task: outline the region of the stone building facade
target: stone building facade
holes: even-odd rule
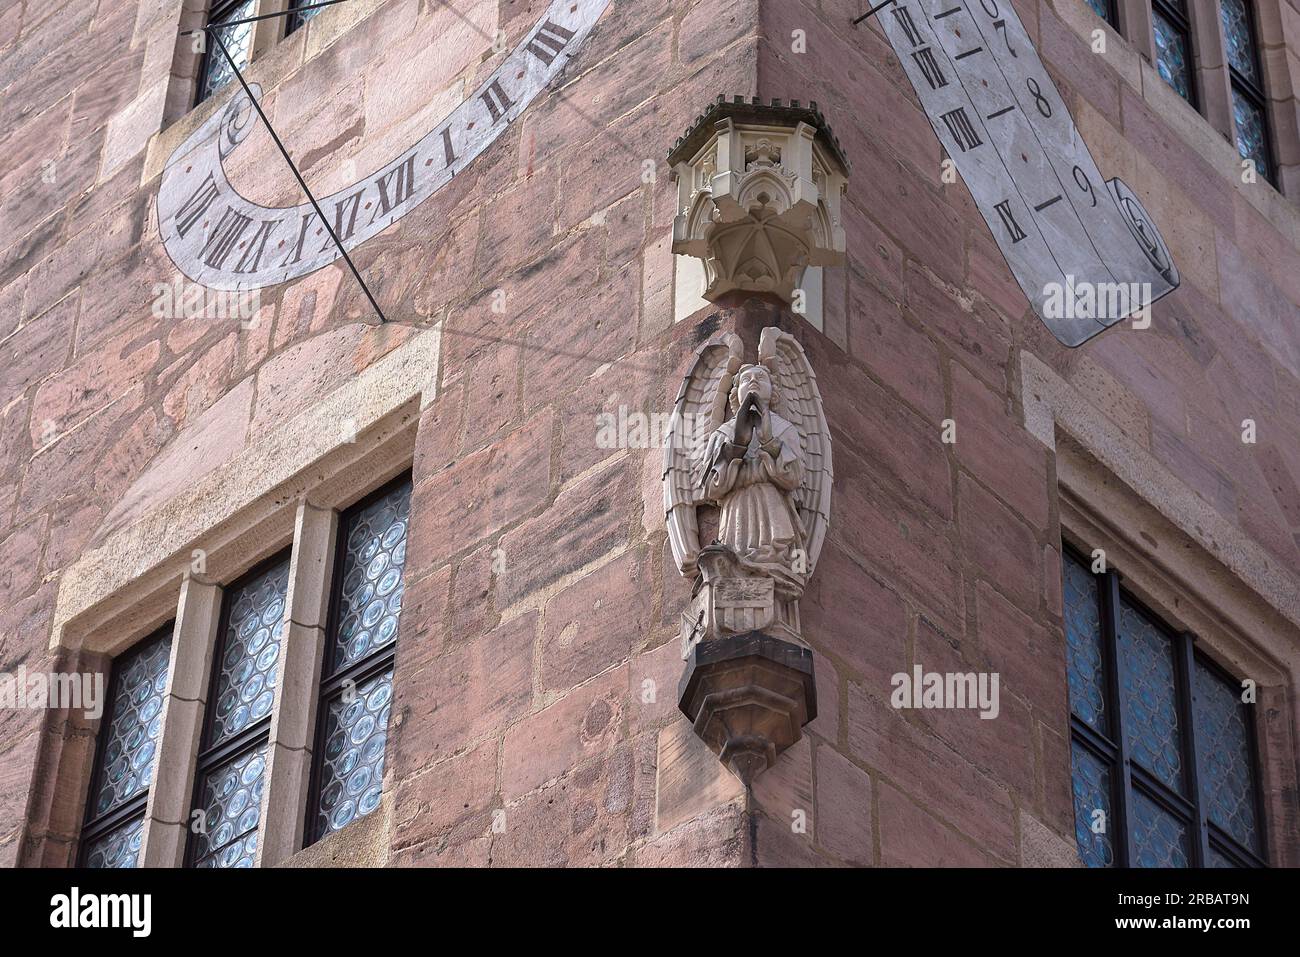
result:
[[[1101,171],[1127,182],[1158,226],[1182,277],[1143,324],[1121,323],[1075,349],[1061,346],[1031,309],[875,17],[854,27],[866,0],[619,0],[549,5],[538,0],[349,0],[228,34],[271,124],[339,233],[391,211],[404,150],[429,135],[456,174],[349,250],[386,322],[313,220],[294,221],[262,248],[287,277],[230,295],[234,313],[213,314],[223,242],[225,196],[190,208],[187,143],[207,124],[229,139],[228,184],[263,211],[307,201],[255,113],[226,113],[242,91],[192,39],[210,15],[202,0],[3,0],[0,28],[0,674],[109,675],[108,693],[126,687],[128,655],[161,634],[160,679],[128,751],[129,794],[95,805],[119,755],[99,717],[73,705],[0,707],[0,864],[55,867],[88,862],[89,842],[134,825],[130,855],[145,866],[224,862],[230,836],[197,835],[220,770],[249,741],[260,770],[246,807],[226,808],[247,865],[1079,865],[1080,837],[1080,693],[1069,678],[1070,562],[1104,560],[1112,585],[1186,655],[1168,673],[1185,698],[1194,657],[1253,690],[1246,713],[1253,855],[1272,866],[1300,864],[1300,1],[1250,2],[1268,167],[1250,177],[1238,152],[1240,78],[1220,2],[1014,0],[1014,7]],[[815,668],[816,718],[747,790],[700,740],[678,706],[681,616],[692,596],[667,543],[658,434],[627,423],[668,411],[699,346],[733,331],[752,349],[772,325],[796,337],[815,371],[835,452],[830,529],[800,607]],[[817,103],[852,168],[840,210],[846,263],[822,268],[813,312],[761,292],[699,301],[691,260],[672,252],[679,193],[664,157],[717,95]],[[409,532],[403,541],[395,641],[349,686],[335,651],[348,568],[367,567],[347,546],[374,494],[400,488],[409,475]],[[375,776],[337,827],[327,823],[331,724],[377,673],[392,675],[367,743]],[[267,581],[280,599],[258,607],[279,645],[236,734],[219,688],[247,583]],[[1184,863],[1211,863],[1214,818],[1200,706],[1180,702],[1181,792],[1192,809]],[[915,670],[1000,676],[996,718],[966,708],[897,708],[894,676]],[[1111,859],[1132,862],[1142,783],[1114,769]],[[1190,100],[1161,74],[1183,12]],[[226,267],[259,255],[255,222],[231,234]],[[307,237],[326,263],[290,276]],[[282,0],[239,5],[235,18],[283,10]],[[187,208],[197,210],[198,247],[180,233]],[[338,198],[369,182],[351,211]],[[460,140],[438,138],[453,114]]]

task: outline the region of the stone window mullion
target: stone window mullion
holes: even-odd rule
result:
[[[298,504],[286,602],[279,682],[271,719],[266,786],[262,800],[262,832],[258,849],[257,866],[274,866],[301,849],[311,772],[316,715],[317,688],[323,653],[339,515],[332,510],[315,507],[304,500]]]
[[[178,867],[183,864],[189,825],[196,763],[207,698],[209,676],[220,616],[223,589],[198,579],[187,571],[181,587],[169,668],[171,676],[168,694],[165,700],[154,781],[147,804],[140,865],[148,867]]]
[[[1217,131],[1231,142],[1234,136],[1231,101],[1231,83],[1225,55],[1225,37],[1219,9],[1219,0],[1188,0],[1188,13],[1192,26],[1191,40],[1199,99],[1197,105],[1204,116]]]

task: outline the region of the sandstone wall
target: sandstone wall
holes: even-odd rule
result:
[[[1161,518],[1226,570],[1220,580],[1258,605],[1261,583],[1300,580],[1300,217],[1293,199],[1238,182],[1235,154],[1112,33],[1108,57],[1089,52],[1080,0],[1023,0],[1016,4],[1104,172],[1129,181],[1160,224],[1183,274],[1183,287],[1157,306],[1150,330],[1115,329],[1076,351],[1059,347],[1029,310],[963,185],[940,182],[940,148],[886,43],[871,27],[846,27],[861,5],[843,0],[616,0],[555,88],[446,188],[353,255],[392,323],[381,327],[342,263],[263,293],[257,322],[156,319],[155,286],[178,276],[159,240],[155,193],[168,151],[218,104],[177,106],[176,31],[195,16],[175,0],[26,1],[0,11],[0,458],[0,671],[95,664],[47,647],[63,570],[427,327],[442,328],[437,396],[421,411],[414,460],[413,524],[388,758],[385,842],[390,864],[1068,864],[1074,850],[1059,566],[1062,529],[1057,452],[1024,424],[1044,400],[1024,383],[1050,381],[1115,445],[1083,450],[1144,472],[1173,498]],[[820,716],[747,802],[721,770],[704,760],[676,706],[678,615],[689,594],[665,544],[658,449],[601,449],[595,438],[602,411],[667,411],[693,349],[716,330],[795,330],[816,367],[835,439],[833,526],[802,615],[817,657]],[[670,233],[676,193],[662,157],[717,93],[819,101],[854,166],[845,209],[850,265],[827,273],[825,335],[765,301],[674,322]],[[318,195],[392,159],[492,71],[491,38],[502,29],[514,44],[545,4],[351,0],[284,39],[251,65],[270,118]],[[66,861],[74,849],[93,728],[60,713],[0,711],[0,864]],[[1289,680],[1272,683],[1263,715],[1274,860],[1297,863],[1296,607],[1269,593],[1260,655]],[[889,676],[919,663],[935,670],[998,669],[1004,690],[1001,718],[889,709]],[[266,136],[254,134],[231,177],[247,196],[272,205],[301,200]],[[1300,77],[1300,3],[1286,0],[1266,28],[1279,75]],[[1205,530],[1179,502],[1184,491],[1208,508],[1225,531]],[[1153,521],[1151,551],[1183,542]],[[1240,442],[1242,418],[1258,421],[1258,443]],[[958,422],[957,444],[939,441],[944,419]],[[791,811],[806,811],[806,833],[790,829]],[[807,52],[792,52],[792,31],[806,31]]]

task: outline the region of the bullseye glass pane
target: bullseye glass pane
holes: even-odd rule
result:
[[[1072,744],[1074,809],[1076,841],[1081,858],[1087,867],[1105,867],[1114,865],[1113,844],[1111,834],[1112,809],[1110,769],[1100,760],[1077,743]]]
[[[1259,80],[1256,52],[1251,31],[1245,0],[1221,0],[1220,7],[1225,36],[1228,59],[1232,67],[1249,80],[1258,84]]]
[[[209,746],[220,743],[270,715],[277,683],[281,636],[283,631],[289,566],[286,559],[226,594],[227,610],[226,626],[220,651]]]
[[[203,812],[201,829],[195,834],[195,866],[202,868],[245,868],[253,866],[256,848],[268,744],[263,744],[213,769],[205,777],[200,794],[200,808]]]
[[[406,482],[395,487],[380,498],[351,514],[344,529],[344,550],[336,614],[337,620],[331,655],[332,675],[396,640],[404,587],[403,580],[410,510],[411,484]]]
[[[1125,709],[1125,734],[1133,759],[1170,787],[1182,793],[1184,779],[1181,755],[1181,730],[1175,698],[1175,673],[1172,641],[1125,599],[1120,600],[1118,647],[1122,675],[1121,686]]]
[[[1251,100],[1234,87],[1232,91],[1233,109],[1237,148],[1242,158],[1253,161],[1258,175],[1266,179],[1272,177],[1268,161],[1265,121],[1262,110]]]
[[[1105,674],[1102,651],[1102,637],[1097,580],[1084,565],[1068,557],[1064,560],[1064,612],[1068,657],[1067,673],[1070,702],[1073,713],[1098,731],[1106,733],[1107,719],[1105,704]]]
[[[1238,689],[1221,679],[1198,661],[1194,670],[1193,714],[1195,723],[1199,780],[1205,810],[1211,820],[1247,848],[1258,851],[1259,843],[1247,714]]]
[[[1189,61],[1186,35],[1179,30],[1158,13],[1153,13],[1154,33],[1157,61],[1157,68],[1160,76],[1184,98],[1190,100],[1191,96]]]
[[[392,672],[391,668],[326,703],[327,711],[319,797],[314,828],[317,838],[336,830],[373,811],[379,805],[382,788],[387,727],[391,710]]]
[[[91,841],[84,853],[85,867],[99,869],[129,869],[137,866],[142,840],[144,818],[142,814]]]
[[[96,789],[92,799],[91,816],[97,819],[146,790],[150,785],[162,719],[163,702],[166,694],[172,633],[169,626],[157,635],[142,642],[115,661],[114,697],[108,708],[101,733],[104,737]]]
[[[1187,827],[1139,791],[1134,791],[1132,814],[1135,850],[1136,854],[1135,866],[1151,868],[1184,868],[1189,866],[1190,856]]]

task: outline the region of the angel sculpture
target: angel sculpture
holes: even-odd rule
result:
[[[696,581],[691,608],[683,617],[683,658],[700,640],[765,630],[802,644],[797,604],[815,567],[827,527],[832,480],[830,438],[815,377],[801,346],[794,337],[770,326],[760,336],[758,363],[745,364],[743,343],[731,332],[701,347],[675,402],[664,460],[664,494],[669,539],[681,574]],[[717,509],[717,539],[702,548],[700,538],[701,509]]]

